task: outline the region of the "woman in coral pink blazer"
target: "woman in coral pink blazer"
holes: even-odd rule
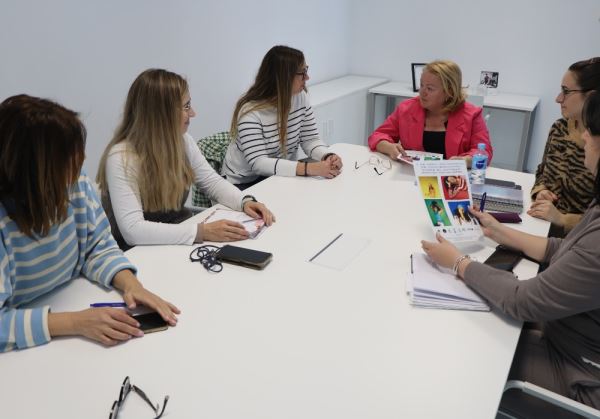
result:
[[[399,154],[405,154],[405,149],[424,151],[443,154],[446,159],[465,159],[469,168],[471,164],[472,156],[477,152],[477,144],[485,143],[490,163],[493,152],[487,128],[482,116],[482,109],[465,101],[465,94],[462,89],[462,78],[461,71],[457,64],[451,61],[433,61],[426,66],[421,76],[419,96],[400,103],[391,115],[368,137],[368,143],[371,150],[383,153],[395,160]]]

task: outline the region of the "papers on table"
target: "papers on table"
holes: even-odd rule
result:
[[[217,208],[202,222],[212,222],[222,220],[228,220],[237,222],[243,225],[246,230],[249,234],[249,239],[255,239],[264,230],[265,224],[263,219],[255,219],[243,212],[232,210],[231,209]]]
[[[370,244],[371,240],[341,233],[309,259],[309,262],[322,266],[340,271],[344,269]]]
[[[472,204],[472,198],[465,160],[456,160],[428,161],[415,161],[413,165],[418,188],[421,193],[434,233],[439,233],[446,239],[454,242],[475,241],[482,237],[482,232],[477,220],[467,210]]]
[[[411,150],[405,150],[406,156],[401,154],[398,155],[397,158],[400,161],[408,164],[413,165],[415,161],[420,161],[443,160],[443,154],[435,153],[431,153],[423,151]]]
[[[411,255],[411,272],[408,273],[407,284],[407,291],[412,305],[425,308],[434,308],[481,311],[488,311],[491,309],[480,296],[473,291],[461,280],[454,276],[452,272],[448,269],[442,268],[437,265],[424,254],[420,253]]]

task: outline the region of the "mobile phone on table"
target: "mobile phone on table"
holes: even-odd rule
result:
[[[150,313],[136,314],[132,316],[140,325],[140,329],[145,333],[149,333],[166,330],[168,328],[168,324],[162,317],[158,312],[148,312]]]
[[[519,251],[513,250],[500,245],[496,249],[483,263],[499,269],[507,271],[512,272],[514,268],[519,262],[523,258],[523,254]]]
[[[260,270],[270,263],[273,255],[271,253],[229,245],[224,245],[217,253],[216,257],[221,262],[233,264]]]

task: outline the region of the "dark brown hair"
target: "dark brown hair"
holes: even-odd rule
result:
[[[590,135],[596,137],[591,139],[591,141],[599,141],[597,137],[600,137],[600,91],[592,91],[587,98],[582,111],[582,121],[584,128],[588,131]],[[596,165],[596,169],[594,189],[596,204],[600,204],[600,158]]]
[[[19,95],[8,98],[0,104],[0,199],[10,216],[17,224],[22,232],[31,237],[35,233],[45,237],[53,225],[66,219],[69,200],[69,188],[78,178],[85,155],[86,130],[76,113],[52,101],[25,95]]]
[[[579,88],[585,92],[600,89],[600,57],[596,57],[576,62],[571,65],[568,70],[572,72],[574,75]]]
[[[288,117],[291,106],[292,90],[293,81],[305,60],[303,53],[299,50],[285,46],[274,46],[267,53],[263,59],[259,69],[254,83],[250,88],[238,101],[234,110],[231,125],[231,135],[234,140],[237,136],[237,126],[239,118],[251,111],[268,107],[273,107],[277,109],[278,131],[282,153],[285,153]],[[252,103],[249,107],[244,107],[244,105]]]

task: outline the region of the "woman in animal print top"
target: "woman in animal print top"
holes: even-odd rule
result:
[[[560,104],[563,118],[557,120],[552,126],[550,130],[542,161],[536,170],[536,180],[531,192],[533,202],[527,214],[552,222],[550,236],[563,237],[578,223],[593,197],[594,177],[584,165],[584,155],[582,133],[581,114],[584,102],[591,91],[600,90],[600,56],[572,64],[562,78],[561,89],[555,101]]]

